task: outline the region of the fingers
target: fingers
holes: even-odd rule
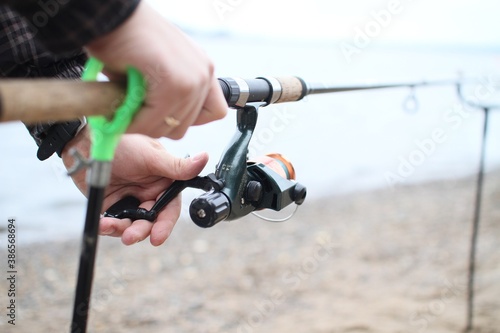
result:
[[[108,208],[126,196],[132,195],[140,200],[142,208],[150,210],[162,192],[171,185],[174,180],[185,180],[193,178],[201,172],[208,161],[208,153],[202,153],[190,158],[179,158],[169,154],[158,141],[142,135],[125,135],[119,145],[113,165],[113,176],[111,184],[108,188],[103,207]],[[151,243],[156,246],[162,244],[169,236],[180,214],[181,206],[181,198],[177,197],[160,213],[155,223],[143,220],[138,220],[132,223],[130,219],[118,219],[106,217],[101,219],[99,231],[101,235],[107,235],[115,237],[121,237],[124,244],[131,245],[143,240],[150,236]]]
[[[197,77],[191,67],[190,72],[186,69],[185,77],[174,80],[172,77],[161,79],[162,85],[155,85],[153,89],[149,89],[145,104],[134,120],[128,130],[129,133],[145,133],[153,137],[167,137],[171,139],[180,139],[185,135],[190,126],[203,124],[223,118],[226,114],[228,107],[217,79],[212,73],[200,68]]]
[[[181,197],[179,194],[175,199],[171,201],[163,211],[161,211],[156,221],[152,226],[150,241],[153,246],[158,246],[164,243],[165,241],[170,235],[176,223],[180,216],[181,209],[182,203]]]
[[[203,152],[192,157],[184,158],[174,157],[165,150],[161,154],[157,154],[154,158],[148,159],[150,161],[148,166],[152,174],[170,179],[181,180],[185,180],[190,179],[198,175],[203,169],[207,163],[209,158],[207,153]]]
[[[131,219],[119,219],[108,217],[104,217],[100,219],[99,230],[99,234],[105,236],[120,237],[123,233],[125,229],[131,225]]]
[[[143,240],[149,236],[152,228],[152,223],[146,220],[138,220],[133,222],[129,219],[120,219],[105,217],[100,220],[99,230],[99,234],[115,237],[122,237],[122,242],[126,245],[133,245]],[[154,203],[152,200],[142,203],[140,207],[150,210]]]
[[[205,124],[212,121],[224,118],[226,116],[228,107],[227,103],[224,97],[218,81],[216,77],[213,77],[213,81],[209,92],[202,107],[202,109],[199,113],[197,118],[193,124],[194,125],[200,125]]]
[[[174,180],[186,180],[194,177],[202,171],[209,159],[208,154],[204,152],[189,158],[179,158],[169,153],[158,141],[142,135],[128,134],[123,137],[117,149],[117,153],[113,162],[113,168],[114,176],[121,181],[115,180],[115,187],[122,188],[109,193],[107,197],[105,207],[112,204],[126,195],[133,194],[143,201],[151,200],[168,186]],[[130,186],[135,184],[137,187],[130,189]]]
[[[168,204],[166,208],[158,215],[157,220],[153,223],[146,220],[137,220],[133,222],[129,219],[118,219],[106,217],[101,219],[99,229],[99,234],[115,237],[121,237],[122,243],[126,245],[132,245],[145,240],[149,235],[152,246],[158,246],[163,244],[170,235],[180,215],[181,207],[181,197],[178,196]],[[150,209],[154,203],[152,200],[141,205],[142,208]]]
[[[103,62],[111,79],[123,78],[118,73],[125,73],[128,66],[133,66],[143,74],[147,82],[148,89],[144,106],[129,127],[129,133],[139,133],[154,137],[166,137],[177,139],[183,137],[191,124],[200,124],[219,119],[225,115],[227,106],[219,85],[214,75],[214,65],[205,52],[177,27],[166,20],[145,3],[141,2],[129,19],[111,32],[92,41],[86,47],[89,52]]]
[[[166,136],[172,139],[179,139],[184,136],[189,126],[194,125],[201,125],[206,123],[224,118],[227,113],[228,106],[221,89],[219,82],[215,76],[211,73],[210,81],[203,87],[198,89],[193,103],[184,105],[186,111],[188,116],[182,119],[172,118],[179,121],[179,126],[171,126],[167,120],[167,126],[170,130]]]

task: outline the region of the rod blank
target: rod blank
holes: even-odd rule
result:
[[[353,91],[368,90],[383,89],[394,88],[409,87],[436,86],[453,85],[465,83],[467,82],[464,80],[438,80],[434,81],[427,81],[405,82],[396,83],[378,84],[365,84],[342,86],[329,84],[319,83],[308,83],[308,94],[318,94],[329,93],[342,92]]]

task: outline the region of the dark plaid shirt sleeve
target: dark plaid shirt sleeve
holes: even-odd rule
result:
[[[0,4],[8,5],[22,15],[32,33],[43,43],[46,48],[54,53],[61,54],[79,49],[95,38],[113,30],[129,17],[141,0],[0,0]]]
[[[81,75],[87,57],[81,48],[91,40],[112,30],[128,18],[138,5],[139,0],[39,0],[35,1],[11,0],[0,0],[0,77],[50,77],[79,79]],[[48,122],[35,124],[27,127],[38,146],[57,123]]]

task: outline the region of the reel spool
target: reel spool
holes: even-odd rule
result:
[[[306,188],[295,181],[295,170],[291,162],[280,154],[274,153],[254,158],[248,161],[246,176],[239,187],[240,196],[236,199],[229,196],[233,193],[223,189],[216,191],[210,191],[193,200],[189,208],[190,216],[194,223],[203,228],[211,227],[221,221],[236,219],[256,210],[269,209],[279,211],[291,203],[302,204],[306,196]]]
[[[261,163],[265,165],[270,168],[284,178],[290,180],[295,180],[296,175],[295,170],[291,162],[286,158],[282,155],[278,153],[272,153],[254,158],[249,160],[247,164]]]

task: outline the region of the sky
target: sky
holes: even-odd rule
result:
[[[349,1],[307,0],[185,0],[181,1],[165,0],[148,0],[158,11],[171,20],[182,26],[204,30],[227,30],[232,32],[264,36],[317,39],[331,38],[355,41],[363,33],[372,35],[383,41],[393,42],[462,44],[484,46],[500,46],[500,21],[497,16],[500,11],[500,0],[353,0]]]

